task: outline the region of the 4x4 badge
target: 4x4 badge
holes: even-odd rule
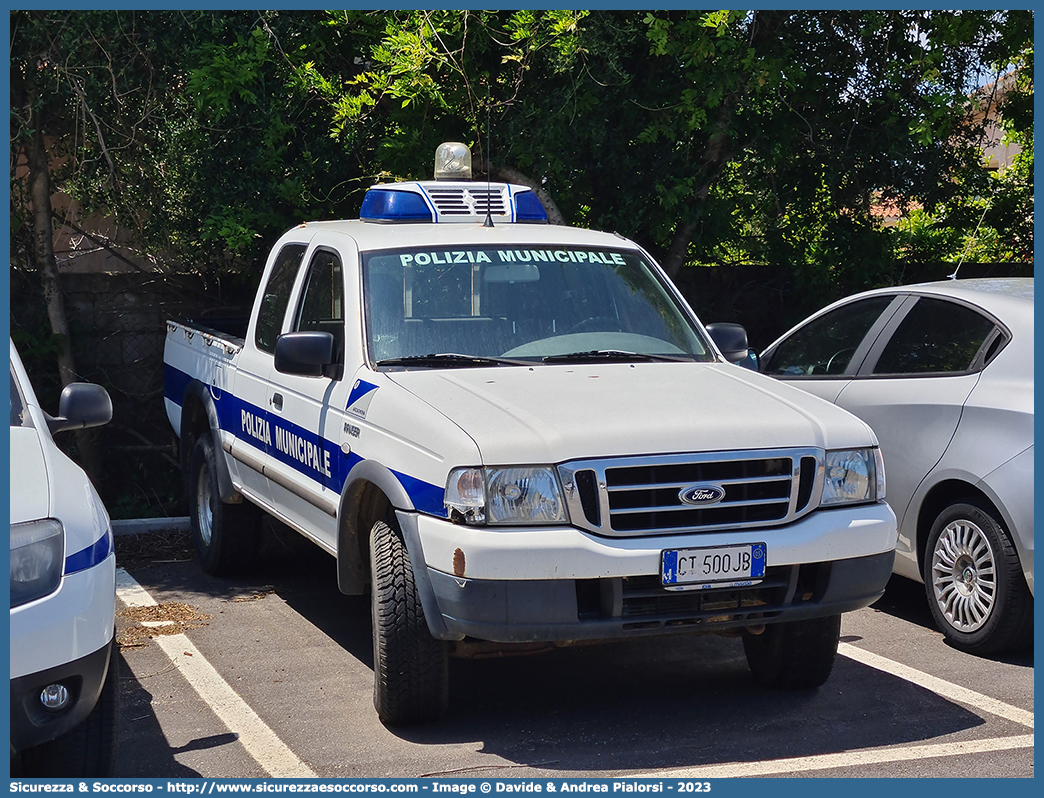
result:
[[[686,504],[700,506],[714,504],[719,502],[726,496],[725,491],[722,487],[715,485],[694,485],[682,489],[679,494],[679,499]]]

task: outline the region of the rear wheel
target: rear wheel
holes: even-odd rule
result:
[[[448,708],[448,652],[445,642],[434,639],[430,634],[418,594],[408,553],[400,531],[386,521],[379,521],[372,528],[370,540],[374,658],[374,704],[381,722],[390,725],[427,722],[439,718]]]
[[[192,454],[190,469],[190,515],[193,545],[203,571],[214,576],[226,576],[240,572],[251,563],[256,555],[260,540],[261,510],[245,500],[240,504],[227,504],[221,501],[217,472],[216,454],[210,433],[206,433],[199,438]]]
[[[1016,648],[1029,643],[1032,633],[1032,601],[1015,548],[995,511],[974,501],[951,504],[936,519],[927,542],[923,575],[929,604],[936,623],[951,644],[968,653],[987,654]]]
[[[748,664],[757,681],[765,687],[791,689],[809,689],[821,686],[831,673],[840,637],[840,614],[822,618],[794,621],[768,625],[759,636],[745,631],[743,635],[744,648]]]
[[[54,740],[21,753],[21,762],[24,776],[50,778],[73,778],[112,777],[115,767],[119,705],[119,684],[118,647],[114,639],[111,647],[108,669],[99,699],[92,711],[78,726]]]

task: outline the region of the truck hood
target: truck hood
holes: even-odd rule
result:
[[[847,412],[810,394],[738,366],[719,363],[620,363],[391,372],[387,375],[393,382],[422,399],[468,434],[477,444],[484,464],[558,463],[580,458],[817,446],[826,449],[865,447],[877,443],[870,427]]]

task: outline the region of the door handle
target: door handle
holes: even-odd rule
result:
[[[283,407],[283,399],[282,394],[276,393],[271,396],[271,403],[277,410],[281,411]]]

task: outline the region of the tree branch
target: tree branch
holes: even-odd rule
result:
[[[494,167],[487,161],[486,168],[488,173],[506,181],[526,186],[533,190],[543,204],[547,211],[549,224],[558,225],[566,225],[566,220],[551,196],[538,180],[527,176],[510,167]]]
[[[111,243],[100,237],[86,231],[66,217],[60,215],[55,212],[54,217],[64,226],[68,226],[77,233],[89,239],[98,246],[108,252],[114,257],[141,272],[149,274],[156,273],[145,268],[131,260],[117,251]]]
[[[82,88],[77,80],[72,75],[67,72],[66,76],[69,83],[85,111],[91,119],[94,124],[100,147],[109,167],[109,176],[113,186],[116,186],[116,172],[114,163],[108,151],[100,123],[89,106],[85,95]]]

